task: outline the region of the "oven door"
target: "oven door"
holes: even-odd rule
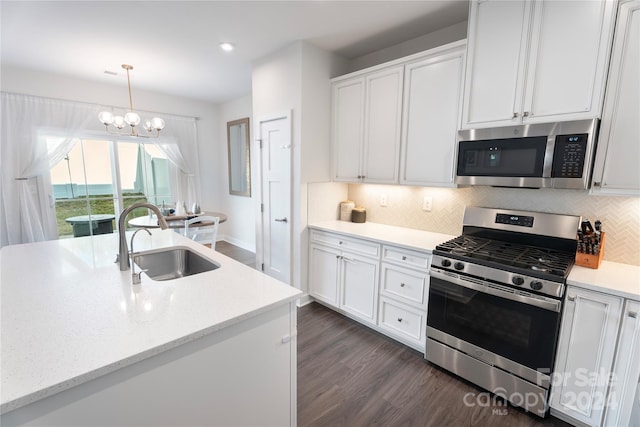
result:
[[[427,335],[434,339],[464,352],[471,356],[494,366],[498,366],[524,378],[538,383],[541,375],[548,377],[552,371],[561,315],[561,301],[530,294],[530,300],[526,293],[513,290],[505,286],[489,284],[461,276],[451,277],[444,273],[432,271],[429,294],[427,324]]]

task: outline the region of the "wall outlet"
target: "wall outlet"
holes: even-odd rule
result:
[[[388,202],[387,195],[385,194],[381,194],[380,196],[380,200],[379,202],[380,206],[384,207],[388,206]]]
[[[425,211],[430,212],[432,209],[432,197],[430,196],[424,196],[422,209]]]

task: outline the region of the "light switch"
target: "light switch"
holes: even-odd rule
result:
[[[381,194],[380,197],[380,203],[379,201],[380,206],[384,207],[388,206],[388,202],[387,195],[385,194]]]
[[[425,211],[430,212],[432,209],[432,197],[430,196],[424,196],[422,209]]]

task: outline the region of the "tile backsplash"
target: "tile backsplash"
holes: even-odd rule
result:
[[[491,187],[447,188],[428,188],[403,186],[352,184],[348,186],[348,197],[367,210],[367,221],[410,228],[456,235],[460,235],[462,228],[462,220],[465,206],[477,206],[578,215],[593,222],[597,219],[601,220],[608,238],[603,259],[627,264],[640,265],[640,198],[632,197],[600,196],[589,195],[585,192],[572,190],[495,188]],[[422,210],[424,196],[431,197],[432,203],[431,211]],[[386,196],[387,207],[380,206],[381,196]]]

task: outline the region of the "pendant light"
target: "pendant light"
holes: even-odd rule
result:
[[[138,134],[137,127],[140,123],[141,119],[139,115],[133,111],[130,78],[129,71],[133,69],[133,66],[126,64],[122,64],[122,68],[126,70],[127,75],[129,99],[129,111],[123,116],[118,115],[114,116],[113,112],[103,111],[98,115],[100,122],[104,124],[107,132],[111,134],[122,135],[126,135],[136,137],[158,137],[160,131],[165,127],[165,121],[161,118],[155,117],[150,120],[146,120],[143,125],[146,134],[142,135]],[[121,131],[127,126],[130,126],[130,133]],[[112,127],[116,129],[116,131],[112,130]]]

